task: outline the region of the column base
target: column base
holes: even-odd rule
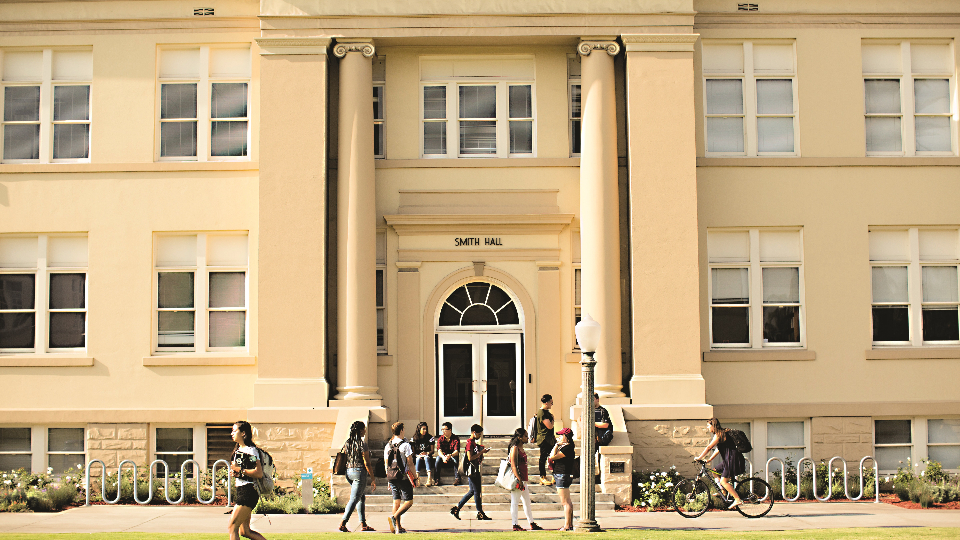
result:
[[[574,529],[577,532],[601,532],[601,529],[599,525],[596,520],[580,520],[575,524]]]
[[[353,401],[357,400],[366,401],[382,401],[382,396],[378,394],[379,387],[367,386],[352,386],[350,387],[337,387],[338,393],[334,399],[338,401]],[[366,404],[360,404],[361,407]]]

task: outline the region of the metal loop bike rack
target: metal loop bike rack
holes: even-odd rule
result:
[[[840,460],[843,464],[844,495],[851,501],[858,501],[862,499],[865,489],[864,472],[864,462],[869,459],[873,461],[875,492],[875,498],[874,502],[879,503],[879,474],[876,459],[872,456],[864,456],[859,463],[859,475],[860,491],[857,497],[850,497],[848,482],[848,470],[846,461],[841,456],[835,456],[827,462],[827,492],[826,497],[820,497],[817,492],[817,467],[811,458],[804,456],[797,463],[795,468],[797,477],[797,494],[792,498],[786,498],[786,473],[784,461],[777,457],[772,457],[766,461],[765,479],[769,482],[771,463],[775,461],[781,465],[781,496],[785,501],[794,502],[800,498],[800,478],[803,462],[810,462],[813,476],[812,481],[812,486],[814,498],[821,503],[831,500],[833,485],[833,461]]]
[[[115,498],[111,500],[107,498],[106,489],[106,464],[101,460],[95,459],[89,461],[86,466],[85,488],[86,496],[85,505],[90,506],[90,498],[91,468],[93,464],[100,463],[102,472],[101,489],[101,498],[108,504],[117,504],[121,496],[122,470],[124,465],[128,463],[132,465],[133,471],[133,497],[135,502],[142,505],[151,503],[154,495],[154,473],[159,464],[164,467],[164,497],[169,505],[182,504],[186,497],[187,477],[187,465],[193,466],[197,502],[207,505],[212,504],[216,497],[216,480],[215,473],[217,466],[221,463],[229,472],[229,463],[224,460],[216,460],[210,469],[211,475],[211,495],[209,499],[204,499],[201,494],[200,464],[192,459],[186,460],[181,464],[180,473],[180,495],[175,501],[169,498],[170,477],[168,464],[162,460],[154,460],[147,469],[148,475],[148,494],[145,500],[139,500],[138,481],[138,471],[137,464],[131,460],[124,460],[119,463],[117,475],[117,493]],[[230,506],[232,502],[232,492],[230,479],[228,475],[226,486],[227,501],[226,506]]]

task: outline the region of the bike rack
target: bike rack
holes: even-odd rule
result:
[[[134,500],[137,504],[151,504],[154,493],[154,483],[155,477],[152,473],[158,465],[162,465],[164,469],[164,497],[169,505],[181,504],[185,499],[188,479],[186,475],[188,463],[193,467],[197,492],[197,501],[206,505],[212,504],[216,497],[215,472],[219,463],[229,470],[229,463],[224,460],[216,460],[211,468],[211,495],[209,499],[203,499],[201,495],[200,466],[195,460],[191,459],[184,461],[181,466],[180,475],[180,496],[175,501],[169,498],[170,477],[168,464],[162,460],[154,460],[148,468],[148,495],[146,500],[139,500],[138,495],[138,471],[137,464],[131,460],[124,460],[119,463],[117,477],[117,495],[112,501],[106,497],[106,466],[102,460],[96,459],[89,461],[86,466],[85,489],[86,493],[86,505],[90,506],[90,473],[93,463],[99,463],[102,469],[101,494],[103,501],[109,504],[117,504],[121,496],[121,482],[123,466],[128,463],[132,465],[133,470]],[[226,482],[227,501],[226,506],[230,506],[232,502],[232,494],[231,483],[228,478]]]
[[[833,461],[840,460],[843,464],[844,495],[851,501],[858,501],[862,499],[865,487],[864,476],[864,462],[869,459],[873,461],[875,488],[875,502],[880,503],[879,474],[876,459],[872,456],[864,456],[859,463],[859,478],[860,488],[858,497],[850,497],[848,482],[848,470],[846,461],[841,456],[835,456],[827,462],[828,476],[827,481],[828,485],[826,497],[820,497],[817,492],[817,467],[811,458],[804,456],[796,463],[797,480],[796,484],[798,488],[796,496],[788,499],[785,494],[786,486],[785,464],[779,457],[771,457],[766,463],[765,479],[769,482],[771,463],[775,461],[781,465],[781,496],[785,501],[794,502],[801,498],[799,489],[802,466],[804,462],[810,462],[813,474],[813,494],[815,499],[820,502],[825,502],[830,500],[832,496],[833,481]]]

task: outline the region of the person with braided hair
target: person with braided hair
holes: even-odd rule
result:
[[[533,521],[532,510],[528,480],[528,457],[522,446],[528,442],[527,430],[523,428],[517,428],[509,443],[507,453],[510,466],[518,482],[511,491],[511,500],[510,507],[513,526],[513,531],[525,531],[518,523],[518,506],[521,500],[530,530],[544,530]]]
[[[372,480],[371,485],[372,489],[376,489],[376,482],[367,445],[364,439],[366,432],[366,428],[363,422],[358,420],[351,425],[349,437],[343,446],[342,451],[346,457],[346,478],[351,484],[351,493],[350,498],[346,506],[340,526],[338,530],[342,532],[350,532],[346,525],[356,507],[358,513],[362,532],[376,530],[367,525],[365,513],[365,491],[368,475]]]

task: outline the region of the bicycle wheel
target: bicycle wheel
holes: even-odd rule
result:
[[[710,493],[707,484],[701,480],[684,479],[677,484],[673,494],[673,507],[678,513],[687,518],[694,518],[698,517],[708,510],[710,506]]]
[[[774,504],[772,492],[768,483],[758,478],[751,477],[735,482],[735,489],[744,503],[737,507],[737,511],[747,518],[757,518],[766,515],[770,510]]]

